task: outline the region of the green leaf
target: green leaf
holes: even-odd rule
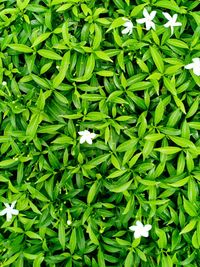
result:
[[[46,40],[51,34],[51,32],[47,32],[42,34],[36,38],[32,45],[32,47],[36,46]]]
[[[70,238],[69,245],[71,255],[72,254],[74,253],[76,246],[77,242],[76,233],[76,229],[75,227],[72,231]]]
[[[61,84],[65,77],[70,63],[70,51],[69,51],[65,53],[63,57],[61,62],[61,66],[59,68],[59,72],[53,80],[53,87],[56,88]]]
[[[165,146],[167,147],[155,148],[154,150],[164,154],[171,155],[169,154],[174,154],[182,150],[181,149],[181,148],[170,146]]]
[[[16,159],[7,159],[0,162],[0,168],[9,168],[14,166],[17,165],[19,161],[18,162],[18,158],[14,158]]]
[[[3,262],[4,267],[5,266],[8,266],[17,260],[21,253],[22,252],[19,252],[13,255],[14,256],[9,257],[9,259]]]
[[[65,245],[66,240],[65,235],[65,226],[62,219],[61,220],[58,226],[58,239],[61,245],[63,250],[65,249],[66,243]]]
[[[51,142],[57,144],[63,144],[61,145],[68,144],[73,144],[73,139],[70,137],[64,135],[59,137],[58,137],[54,140]]]
[[[196,148],[194,144],[189,140],[185,138],[182,137],[170,136],[169,137],[173,142],[179,146],[184,147]]]
[[[114,20],[107,31],[107,32],[111,30],[121,26],[124,25],[125,21],[123,17],[118,18],[114,19]]]
[[[136,17],[142,10],[143,12],[144,7],[148,4],[144,3],[146,4],[142,4],[134,6],[134,7],[131,12],[130,16],[132,17]]]
[[[113,71],[104,70],[96,72],[97,75],[105,77],[111,77],[115,74],[114,73]]]
[[[97,57],[103,60],[113,62],[110,58],[105,52],[101,51],[97,51],[93,52],[95,53]]]
[[[122,185],[111,188],[110,191],[113,192],[118,193],[126,191],[130,186],[132,182],[132,180],[129,181]]]
[[[31,239],[37,239],[42,240],[42,238],[40,237],[41,236],[36,233],[31,231],[26,231],[25,234]]]
[[[164,79],[164,83],[165,87],[169,90],[172,95],[176,95],[177,93],[175,88],[175,84],[170,80],[166,77],[162,78]]]
[[[159,72],[164,73],[164,64],[162,59],[162,55],[160,53],[157,48],[153,47],[150,47],[150,49],[151,55],[156,66]]]
[[[133,139],[126,141],[118,146],[116,151],[119,152],[125,152],[129,150],[130,148],[135,147],[138,141],[138,140],[137,138],[133,138]]]
[[[91,166],[92,165],[96,166],[106,161],[110,156],[110,154],[107,154],[99,156],[88,162]]]
[[[180,234],[184,234],[189,232],[193,230],[197,222],[195,219],[192,219],[182,230],[180,233]]]
[[[39,55],[43,56],[42,57],[54,60],[62,60],[62,57],[58,54],[50,50],[45,49],[41,49],[37,51]]]
[[[155,142],[156,141],[163,139],[165,136],[164,134],[154,133],[156,134],[149,134],[144,137],[144,139]]]
[[[134,263],[134,261],[133,252],[131,251],[130,250],[127,256],[126,255],[125,263],[124,267],[132,267]]]
[[[183,205],[186,212],[192,217],[197,216],[198,214],[197,210],[193,203],[189,201],[185,198],[183,196]]]
[[[94,54],[92,54],[88,57],[86,65],[85,70],[84,76],[77,78],[73,79],[77,82],[84,82],[90,79],[93,73],[95,65],[95,59]]]
[[[97,193],[98,186],[98,182],[96,180],[90,188],[87,196],[87,203],[90,204],[91,204]]]
[[[97,256],[99,266],[104,267],[106,267],[105,262],[104,255],[101,249],[99,247],[98,251]]]
[[[89,223],[87,228],[87,232],[89,235],[91,242],[96,245],[99,245],[99,242],[91,227],[91,224]]]
[[[101,27],[97,24],[95,22],[94,27],[95,31],[95,35],[93,41],[93,50],[97,50],[100,46],[102,39],[102,32]]]
[[[189,49],[188,45],[184,42],[180,40],[176,39],[169,39],[167,42],[167,44],[180,48]]]
[[[26,53],[32,53],[33,51],[34,50],[26,45],[22,44],[9,44],[8,46],[12,49],[19,52]]]

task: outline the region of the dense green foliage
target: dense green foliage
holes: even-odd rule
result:
[[[16,202],[15,208],[20,212],[7,222],[5,214],[0,217],[0,266],[30,267],[55,266],[77,267],[81,266],[102,267],[129,267],[140,266],[145,267],[200,266],[200,201],[199,194],[200,172],[200,111],[199,107],[200,95],[200,76],[184,67],[200,56],[200,2],[193,0],[80,0],[0,0],[0,158],[0,212],[5,209],[4,203]],[[148,237],[135,238],[129,227],[135,225],[136,221],[153,225]],[[154,18],[155,29],[146,30],[145,24],[138,24],[137,20],[143,18],[143,9],[157,12]],[[171,29],[163,26],[168,22],[162,12],[178,15],[177,21],[182,24]],[[79,132],[86,130],[96,134],[91,145],[85,142],[81,145]],[[133,23],[132,33],[122,34],[126,19]]]

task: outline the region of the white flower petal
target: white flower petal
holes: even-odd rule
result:
[[[157,12],[156,11],[152,11],[150,14],[150,19],[153,20]]]
[[[0,211],[0,216],[2,216],[6,214],[7,213],[7,209],[3,209],[5,210]]]
[[[162,12],[162,13],[165,17],[167,19],[170,21],[172,20],[172,18],[169,13],[165,12]]]
[[[173,21],[176,22],[178,15],[176,14],[174,14],[172,18]]]
[[[143,227],[143,225],[140,221],[136,221],[136,225],[140,227]]]
[[[86,140],[85,136],[82,136],[80,139],[80,143],[83,144]]]
[[[144,226],[144,230],[147,231],[148,231],[152,229],[152,225],[148,224]]]
[[[96,137],[96,134],[95,133],[91,133],[90,136],[92,139]]]
[[[163,25],[163,26],[167,28],[171,26],[170,22],[167,22],[167,23]]]
[[[12,219],[12,214],[9,212],[7,212],[6,216],[6,220],[9,221]]]
[[[194,63],[191,63],[187,65],[183,68],[188,69],[193,69],[194,65]]]
[[[126,28],[122,30],[122,34],[128,34],[129,33],[129,29],[127,28]]]
[[[196,66],[200,65],[200,58],[193,58],[192,61],[196,64],[194,65],[198,65]]]
[[[146,8],[143,9],[143,14],[145,18],[150,16],[149,15],[149,14]]]
[[[141,233],[139,231],[135,231],[134,236],[134,238],[140,238],[141,237]]]
[[[146,232],[147,231],[143,231],[141,234],[141,236],[146,237],[150,236],[149,235],[148,231]]]
[[[141,24],[146,23],[146,19],[144,18],[140,19],[138,19],[135,21],[139,24]]]
[[[132,231],[135,231],[138,227],[134,225],[132,226],[131,226],[128,228]]]
[[[80,135],[84,135],[85,133],[85,131],[81,131],[77,133]]]
[[[13,215],[18,215],[19,213],[20,212],[16,209],[13,209],[12,212]]]
[[[200,67],[196,68],[194,68],[193,71],[195,75],[200,76]]]
[[[16,203],[16,201],[13,201],[11,205],[11,208],[15,208],[14,207]]]
[[[182,26],[182,23],[181,22],[177,22],[173,25],[176,26]]]
[[[149,22],[147,22],[146,25],[146,30],[150,30],[152,27],[155,31],[155,23],[151,21]]]
[[[87,136],[86,141],[88,144],[92,144],[92,140],[89,136],[88,138]]]

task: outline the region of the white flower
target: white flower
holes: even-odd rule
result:
[[[193,63],[191,63],[185,66],[185,69],[193,69],[194,74],[198,76],[200,76],[200,58],[194,58],[192,59]]]
[[[79,135],[81,135],[80,142],[81,144],[85,142],[89,143],[87,144],[92,144],[92,139],[96,137],[96,134],[95,133],[91,133],[87,130],[82,131],[78,132]]]
[[[174,31],[174,27],[176,26],[180,26],[183,24],[180,22],[176,22],[178,15],[176,14],[174,14],[172,18],[169,13],[165,12],[163,12],[163,14],[168,21],[165,25],[164,23],[164,27],[168,28],[169,26],[171,29],[171,33],[172,35]]]
[[[156,11],[153,11],[149,14],[147,10],[144,8],[143,12],[144,18],[135,20],[137,21],[137,23],[141,24],[145,23],[146,25],[146,30],[150,30],[152,27],[155,31],[155,23],[151,20],[153,20],[156,14]]]
[[[19,213],[20,212],[16,209],[14,209],[14,207],[16,203],[16,201],[14,201],[13,203],[12,201],[11,207],[9,204],[5,203],[3,204],[7,207],[5,209],[0,212],[0,216],[2,216],[6,214],[6,220],[9,221],[12,219],[12,215],[18,215]]]
[[[122,30],[122,34],[129,34],[129,36],[132,32],[133,31],[133,27],[134,27],[132,22],[129,20],[125,18],[124,19],[126,22],[122,25],[126,28]]]
[[[6,86],[7,84],[6,80],[5,82],[4,80],[2,83],[3,86]]]
[[[140,238],[141,236],[146,237],[150,236],[149,235],[149,233],[148,233],[152,227],[151,225],[147,224],[148,225],[143,225],[139,220],[138,222],[137,220],[136,225],[134,225],[128,228],[132,231],[134,231],[134,237],[136,238]]]
[[[72,221],[71,220],[67,220],[67,225],[71,225],[72,223]]]

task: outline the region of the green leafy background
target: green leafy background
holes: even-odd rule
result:
[[[200,212],[199,186],[200,176],[200,140],[199,136],[200,124],[199,94],[200,78],[183,67],[194,59],[200,57],[200,22],[199,1],[177,0],[135,0],[81,0],[32,0],[0,0],[0,84],[5,80],[8,85],[0,85],[0,211],[4,209],[4,203],[10,203],[15,200],[19,215],[13,217],[11,222],[6,222],[6,216],[0,216],[0,258],[1,266],[29,267],[50,266],[133,267],[131,266],[156,267],[186,266],[191,267],[200,266]],[[128,228],[138,220],[152,225],[149,238],[134,239],[133,234]],[[155,18],[156,30],[145,31],[144,25],[136,24],[136,19],[142,18],[143,9],[158,11]],[[175,34],[171,36],[171,31],[162,25],[167,21],[161,12],[177,13],[182,26],[174,28]],[[81,144],[78,132],[86,129],[97,134],[92,145]],[[129,35],[121,35],[125,17],[134,23],[133,33]]]

